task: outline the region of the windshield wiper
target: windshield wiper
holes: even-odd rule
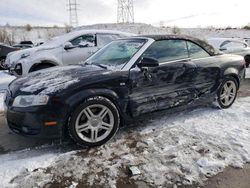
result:
[[[98,64],[85,62],[85,63],[81,65],[92,65],[100,67],[104,69],[108,69],[106,68],[108,67],[102,64]]]
[[[108,67],[102,64],[90,64],[93,65],[100,67],[104,69],[108,69],[106,68]]]

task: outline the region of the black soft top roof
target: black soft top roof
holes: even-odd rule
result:
[[[155,40],[156,41],[171,39],[179,39],[188,40],[193,42],[197,44],[203,48],[205,50],[211,55],[216,55],[223,54],[217,50],[209,44],[206,42],[197,38],[191,37],[192,36],[180,35],[140,35],[136,37],[142,37],[151,38]]]

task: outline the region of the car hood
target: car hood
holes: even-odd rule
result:
[[[74,84],[74,87],[81,85],[86,85],[101,78],[100,74],[101,75],[109,74],[110,70],[108,70],[92,65],[69,65],[71,66],[59,67],[55,67],[32,73],[24,77],[17,79],[10,84],[9,87],[13,97],[17,96],[17,95],[44,94],[50,95],[51,94],[57,93],[70,87]]]
[[[7,59],[5,63],[8,67],[9,67],[15,63],[17,61],[23,57],[21,56],[27,56],[25,57],[29,56],[28,57],[33,55],[33,54],[38,52],[41,51],[53,49],[58,47],[58,44],[57,46],[55,45],[42,45],[40,46],[21,50],[12,52],[8,54]]]

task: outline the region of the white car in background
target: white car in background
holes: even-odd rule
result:
[[[244,38],[244,42],[246,42],[249,46],[250,44],[250,38]]]
[[[227,54],[235,54],[240,55],[244,57],[246,62],[246,67],[249,67],[250,59],[250,49],[249,45],[245,42],[239,39],[233,38],[210,38],[206,40],[208,41],[207,42],[215,48]]]
[[[77,64],[78,63],[85,60],[94,53],[101,48],[112,41],[120,38],[124,38],[129,36],[133,36],[133,34],[115,31],[105,30],[80,30],[78,31],[74,31],[64,35],[53,38],[40,46],[29,49],[19,51],[8,54],[6,59],[5,64],[13,75],[18,76],[26,75],[28,73],[51,67],[61,65]]]

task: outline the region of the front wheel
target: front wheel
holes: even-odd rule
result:
[[[79,145],[93,147],[102,145],[111,139],[115,135],[119,128],[120,120],[119,113],[115,105],[109,100],[103,97],[95,97],[87,100],[82,104],[78,106],[76,110],[73,113],[68,126],[68,130],[70,135],[74,141],[76,141]]]
[[[219,107],[223,109],[229,108],[234,102],[237,96],[238,88],[238,84],[235,78],[231,77],[229,77],[224,79],[217,93],[217,102]]]
[[[6,68],[5,64],[4,66],[5,60],[5,58],[3,57],[1,58],[0,59],[0,70],[5,70]]]

